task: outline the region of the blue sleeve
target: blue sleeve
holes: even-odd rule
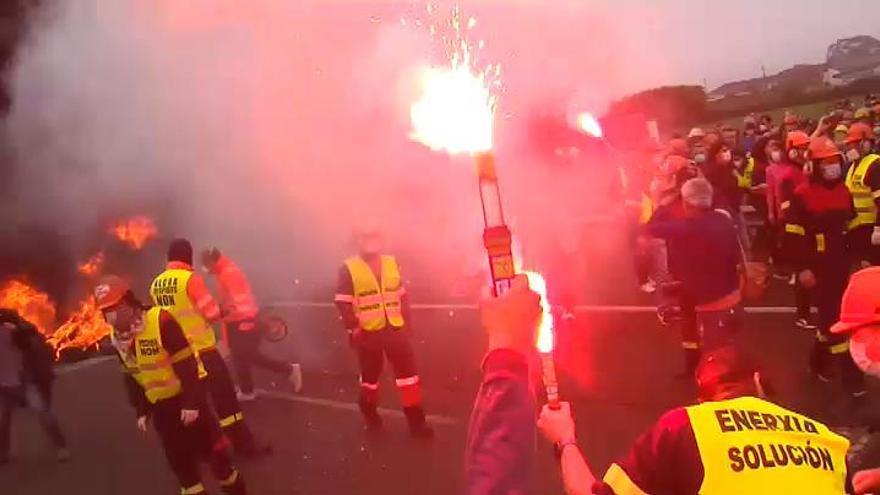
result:
[[[682,236],[685,230],[683,221],[677,220],[671,220],[655,221],[651,220],[646,226],[646,230],[651,236],[667,240],[674,239]]]
[[[515,351],[497,350],[490,353],[484,361],[484,378],[475,402],[469,427],[466,451],[466,495],[523,495],[531,492],[533,483],[532,478],[536,437],[535,401],[529,389],[528,378],[528,367],[525,357]]]

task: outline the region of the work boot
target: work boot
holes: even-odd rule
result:
[[[383,427],[383,421],[377,410],[377,405],[369,402],[361,398],[358,404],[365,422],[365,428],[367,431],[374,432],[381,431]]]
[[[239,422],[226,430],[232,443],[234,451],[237,457],[246,460],[252,460],[266,457],[274,453],[271,445],[259,442],[255,438],[245,423]]]
[[[410,429],[410,433],[413,438],[424,439],[432,439],[434,435],[433,429],[427,424],[424,411],[421,406],[411,406],[403,408],[404,413],[407,419]]]

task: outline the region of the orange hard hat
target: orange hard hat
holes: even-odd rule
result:
[[[880,267],[868,267],[857,272],[851,276],[848,286],[842,299],[840,321],[831,327],[831,333],[846,333],[871,324],[880,323]]]
[[[849,128],[846,140],[844,141],[848,144],[856,143],[866,139],[874,139],[873,129],[866,124],[859,122],[854,124]]]
[[[787,149],[803,147],[810,145],[811,139],[809,135],[802,131],[797,130],[787,133],[786,138],[786,144],[785,148]]]
[[[687,158],[679,155],[671,154],[665,158],[661,164],[660,172],[665,175],[673,175],[682,169],[692,165],[693,162]]]
[[[108,275],[103,277],[96,286],[94,290],[94,294],[97,302],[98,308],[102,310],[112,307],[119,303],[130,289],[128,283],[120,277],[115,275]]]
[[[809,145],[810,158],[814,160],[819,160],[840,155],[840,152],[833,140],[824,136],[819,136],[812,139]]]

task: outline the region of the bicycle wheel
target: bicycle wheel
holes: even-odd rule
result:
[[[261,318],[261,325],[264,339],[273,343],[279,342],[288,336],[288,327],[286,322],[282,318],[275,316],[269,316]]]

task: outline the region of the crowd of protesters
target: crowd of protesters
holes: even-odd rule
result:
[[[656,295],[660,323],[680,326],[685,357],[684,374],[696,380],[698,403],[668,411],[599,479],[578,446],[570,404],[543,408],[535,421],[536,399],[528,380],[535,326],[540,317],[539,298],[520,279],[508,295],[483,303],[482,322],[489,338],[489,350],[483,362],[484,380],[474,407],[467,447],[467,494],[530,493],[535,431],[539,429],[555,447],[566,492],[571,495],[779,493],[880,493],[880,469],[853,472],[848,465],[849,441],[817,420],[772,403],[772,387],[736,336],[743,324],[743,300],[762,297],[772,276],[791,288],[791,301],[797,307],[793,326],[815,332],[815,347],[807,362],[814,377],[826,382],[838,377],[855,420],[872,427],[863,370],[871,374],[871,351],[864,352],[860,334],[874,340],[880,321],[880,269],[872,268],[880,259],[880,165],[875,166],[880,138],[880,101],[869,95],[860,107],[844,101],[817,122],[788,113],[779,125],[768,116],[747,116],[741,130],[722,125],[710,130],[694,128],[686,136],[675,136],[659,150],[644,183],[640,225],[636,230],[635,264],[643,291]]]

